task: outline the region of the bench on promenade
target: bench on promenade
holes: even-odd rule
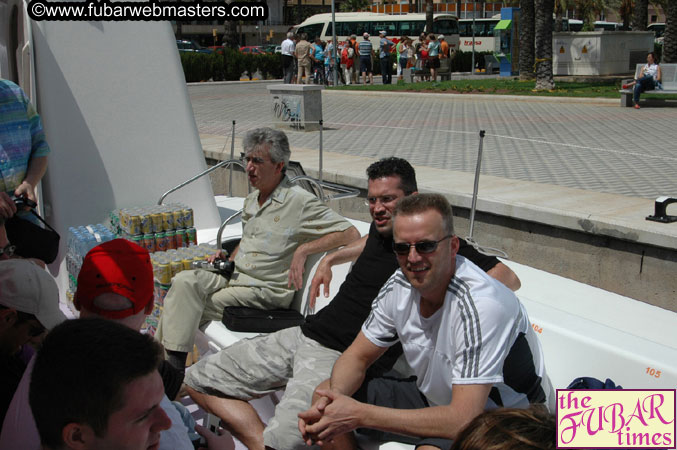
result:
[[[662,78],[661,83],[663,88],[648,91],[644,91],[653,94],[659,94],[663,95],[668,94],[677,94],[677,64],[660,64]],[[633,89],[622,89],[619,91],[621,94],[621,107],[631,107],[633,104]],[[636,65],[635,79],[639,78],[641,71],[645,64],[640,63]],[[623,84],[631,83],[634,80],[629,79],[623,80]]]
[[[440,78],[440,80],[450,80],[451,74],[451,58],[444,58],[440,60],[440,66],[437,71],[437,74]],[[430,76],[430,70],[427,68],[420,69],[416,69],[413,66],[409,74],[409,79],[411,83],[415,83],[415,77],[420,76]]]
[[[441,82],[442,81],[446,80],[450,80],[451,74],[451,58],[444,58],[440,59],[440,67],[437,72],[437,73],[440,77]]]

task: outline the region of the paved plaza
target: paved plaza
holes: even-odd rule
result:
[[[620,100],[563,99],[553,98],[541,101],[511,97],[468,95],[344,92],[324,91],[322,96],[325,130],[323,134],[324,150],[349,155],[376,158],[392,155],[406,158],[418,166],[474,173],[479,142],[479,130],[486,130],[483,151],[482,173],[498,177],[650,199],[663,195],[677,195],[677,108],[673,102],[671,106],[646,107],[639,110],[619,107]],[[199,132],[207,135],[230,136],[233,119],[237,121],[236,136],[240,137],[249,129],[272,124],[271,99],[266,88],[269,83],[191,84],[188,89]],[[288,131],[292,147],[319,148],[318,132]]]

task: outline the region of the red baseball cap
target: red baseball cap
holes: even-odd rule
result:
[[[91,249],[86,255],[79,273],[77,283],[77,289],[74,299],[80,306],[101,316],[111,319],[121,319],[138,313],[146,308],[153,300],[154,283],[153,276],[153,269],[148,250],[134,243],[124,239],[116,239],[101,244]],[[105,310],[98,307],[94,304],[94,299],[104,293],[114,293],[129,299],[134,306],[123,310]]]

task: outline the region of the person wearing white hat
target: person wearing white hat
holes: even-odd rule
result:
[[[4,419],[5,413],[26,367],[28,358],[21,354],[23,347],[30,342],[38,343],[47,331],[67,319],[58,307],[59,297],[57,285],[51,275],[32,261],[22,259],[0,260],[0,362],[0,424]]]
[[[450,49],[449,45],[446,41],[444,35],[441,35],[437,37],[440,44],[441,51],[440,52],[440,58],[442,59],[450,57],[449,50]]]
[[[360,42],[358,47],[359,51],[360,63],[360,71],[362,74],[365,83],[370,82],[373,86],[372,58],[373,50],[373,46],[370,40],[370,36],[366,31],[363,35],[363,41]]]
[[[391,84],[392,78],[391,72],[390,53],[392,52],[394,43],[386,38],[387,34],[385,30],[379,32],[380,37],[379,52],[379,56],[382,78],[382,84]]]

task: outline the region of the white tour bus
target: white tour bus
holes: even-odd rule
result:
[[[494,29],[500,20],[500,14],[496,14],[490,18],[476,18],[474,27],[475,43],[475,52],[491,51],[495,51],[495,44]],[[459,48],[463,51],[472,51],[473,35],[473,18],[459,19],[459,33],[460,37]],[[582,21],[573,19],[563,18],[563,31],[580,31],[582,27]],[[595,22],[596,29],[598,23],[600,28],[609,29],[611,23],[605,22]]]
[[[474,30],[475,52],[495,51],[493,30],[500,20],[500,14],[497,14],[490,18],[475,18]],[[460,50],[465,52],[473,50],[473,18],[469,19],[459,19]]]
[[[385,29],[388,38],[394,42],[398,42],[402,36],[408,36],[416,42],[421,32],[429,32],[425,26],[426,19],[423,13],[397,15],[382,14],[367,12],[359,12],[357,13],[336,13],[335,18],[337,30],[337,40],[340,42],[348,40],[351,35],[356,35],[360,41],[364,32],[368,32],[374,48],[378,48],[379,42],[379,32]],[[295,33],[303,32],[308,35],[308,39],[312,40],[318,36],[324,41],[331,39],[333,34],[332,25],[332,15],[327,13],[311,16],[295,28]],[[459,49],[458,18],[452,14],[434,14],[432,32],[438,36],[442,33],[450,47],[450,52]]]

